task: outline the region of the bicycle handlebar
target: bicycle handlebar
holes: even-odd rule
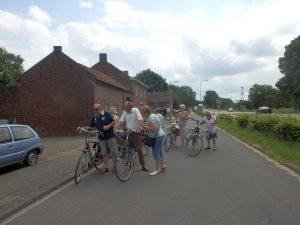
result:
[[[98,130],[93,130],[95,131],[89,130],[88,130],[82,127],[78,127],[77,129],[79,132],[80,134],[82,131],[91,135],[97,134],[103,136],[104,136],[103,132],[102,132]]]

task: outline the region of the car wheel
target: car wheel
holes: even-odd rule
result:
[[[28,152],[27,156],[26,154],[25,163],[28,167],[29,166],[35,165],[38,161],[38,152],[35,150]]]

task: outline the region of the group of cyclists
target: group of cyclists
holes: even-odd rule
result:
[[[101,104],[95,103],[93,107],[94,113],[93,117],[92,117],[88,128],[89,130],[96,129],[101,133],[98,135],[100,148],[104,164],[104,173],[109,172],[109,160],[108,153],[109,153],[113,166],[114,171],[116,167],[116,159],[117,145],[115,131],[123,127],[125,129],[134,131],[134,142],[135,149],[138,154],[139,162],[143,171],[149,171],[145,164],[144,156],[142,150],[142,131],[146,131],[148,137],[155,141],[152,147],[152,152],[155,163],[155,167],[153,171],[149,173],[150,176],[154,176],[164,171],[166,168],[164,153],[164,146],[165,133],[162,126],[163,116],[159,113],[153,113],[150,107],[146,105],[142,105],[139,109],[135,107],[131,101],[126,101],[124,105],[124,110],[120,118],[118,116],[116,110],[112,107],[109,112],[105,111]],[[206,133],[207,145],[206,150],[213,149],[211,150],[216,150],[216,140],[217,136],[216,117],[209,112],[206,112],[202,121],[205,125],[206,129]],[[187,121],[191,118],[186,110],[185,105],[181,104],[179,110],[179,111],[175,116],[176,120],[178,121],[180,132],[183,137],[187,137],[188,131]]]

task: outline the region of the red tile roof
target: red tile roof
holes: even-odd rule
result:
[[[96,79],[105,83],[119,88],[124,90],[132,92],[132,91],[127,88],[122,84],[119,82],[115,80],[109,76],[101,72],[90,68],[78,63],[79,65],[89,73],[93,75]]]

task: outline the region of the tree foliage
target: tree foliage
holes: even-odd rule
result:
[[[156,92],[167,91],[168,89],[168,85],[165,79],[160,75],[156,73],[149,69],[146,69],[136,74],[135,79],[136,79],[142,82],[148,86],[150,92]]]
[[[218,94],[214,91],[213,90],[210,90],[206,91],[204,98],[204,104],[206,107],[213,108],[217,108],[217,101],[219,98]]]
[[[278,99],[279,99],[279,94],[278,90],[274,88],[270,85],[263,85],[255,84],[250,88],[249,92],[249,96],[248,97],[250,101],[254,108],[257,108],[261,106],[278,107],[278,106],[280,103]]]
[[[298,37],[291,41],[291,43],[285,47],[285,51],[284,56],[279,59],[279,66],[280,72],[284,75],[276,84],[282,96],[296,108],[300,108],[300,35]]]
[[[194,106],[198,104],[198,101],[196,101],[196,94],[192,89],[191,87],[187,86],[183,86],[169,85],[169,90],[174,91],[172,92],[176,95],[175,100],[174,107],[177,108],[180,104],[184,104],[188,107],[190,107]]]
[[[23,65],[22,65],[24,60],[19,55],[15,55],[6,51],[5,49],[0,47],[0,86],[7,86],[18,85],[22,74],[24,72]]]

